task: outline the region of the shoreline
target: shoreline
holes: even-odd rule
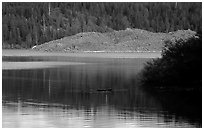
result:
[[[12,62],[8,62],[8,61],[6,62],[2,62],[2,70],[11,70],[16,69],[14,70],[21,69],[31,69],[46,68],[51,68],[57,66],[77,65],[83,65],[87,63],[75,62],[57,62],[47,61],[43,61],[27,62],[15,62],[15,64]]]
[[[161,58],[161,51],[89,51],[71,52],[51,52],[37,51],[29,49],[2,49],[2,57],[6,56],[10,57],[15,56],[59,56],[76,57],[86,57],[103,58]]]

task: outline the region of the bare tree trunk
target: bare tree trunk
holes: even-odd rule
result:
[[[48,11],[49,18],[50,16],[51,6],[50,1],[48,7],[49,5],[48,9],[49,7],[49,13]]]

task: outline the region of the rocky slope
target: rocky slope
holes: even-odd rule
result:
[[[71,36],[66,37],[39,45],[33,47],[32,49],[36,50],[45,51],[53,51],[74,52],[93,52],[91,51],[98,52],[112,52],[116,52],[120,51],[124,52],[131,51],[131,52],[138,51],[136,52],[143,51],[161,51],[163,46],[164,42],[168,40],[173,41],[173,42],[179,39],[181,39],[185,40],[191,37],[195,36],[196,32],[189,30],[179,30],[175,32],[163,33],[155,33],[139,29],[130,29],[128,28],[125,30],[116,31],[104,33],[94,32],[85,32],[81,33]]]

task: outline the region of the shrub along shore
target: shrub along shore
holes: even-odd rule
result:
[[[179,40],[174,43],[170,42],[166,42],[162,52],[162,58],[158,59],[154,59],[153,61],[147,63],[143,71],[143,76],[142,80],[144,84],[149,85],[151,85],[152,90],[153,89],[159,89],[180,90],[197,90],[201,91],[202,87],[202,35],[198,35],[187,40]]]

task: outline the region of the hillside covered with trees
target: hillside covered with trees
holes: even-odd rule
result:
[[[201,31],[202,15],[202,3],[194,3],[190,2],[186,3],[154,3],[129,3],[131,2],[123,3],[88,3],[90,2],[82,3],[84,2],[76,3],[50,3],[46,2],[42,3],[21,3],[17,2],[13,3],[7,2],[2,2],[2,30],[3,48],[30,48],[35,45],[39,45],[46,42],[69,36],[82,32],[111,32],[115,30],[123,30],[127,28],[133,28],[144,29],[153,32],[169,32],[184,29],[190,29],[197,32]]]

